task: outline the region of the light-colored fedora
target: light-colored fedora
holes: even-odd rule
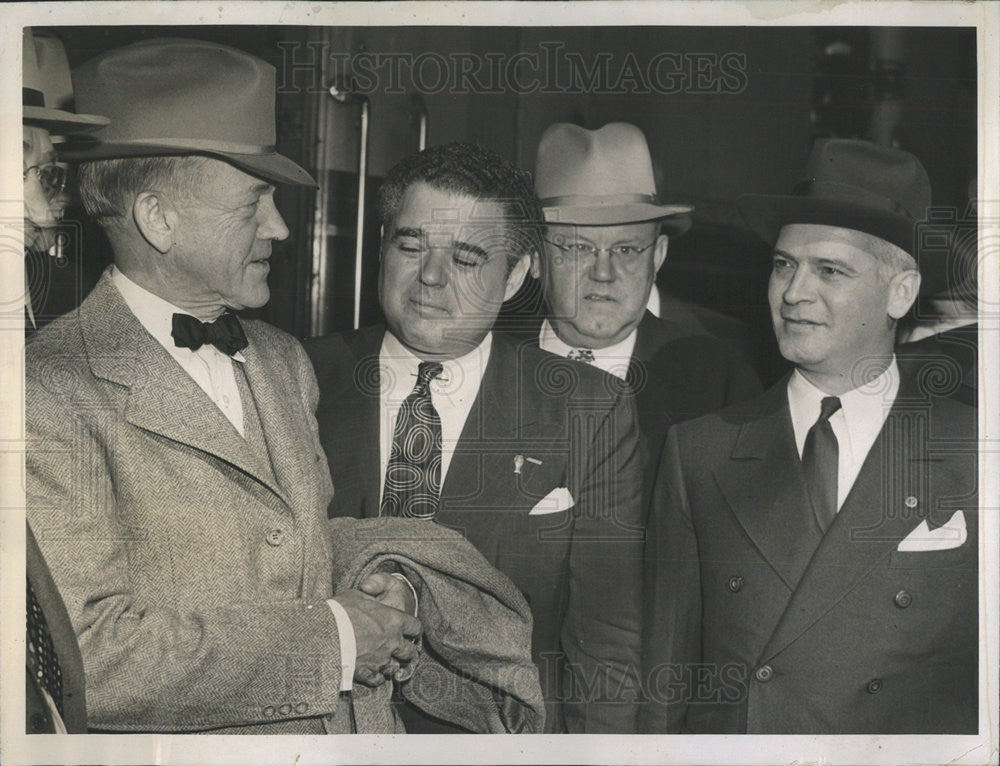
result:
[[[540,139],[535,168],[535,187],[544,210],[546,221],[552,224],[603,226],[642,222],[663,219],[663,226],[678,234],[690,227],[690,205],[663,205],[657,200],[651,156],[642,130],[631,124],[616,121],[593,131],[568,123],[556,123],[547,128]]]
[[[73,105],[73,92],[69,64],[63,44],[58,38],[46,32],[25,27],[23,31],[22,42],[22,89],[23,121],[45,128],[54,133],[61,135],[95,130],[108,124],[109,120],[105,117],[94,114],[76,114]]]
[[[276,151],[275,102],[275,68],[263,60],[238,49],[216,43],[191,39],[159,38],[134,43],[97,56],[72,71],[77,106],[108,115],[112,124],[95,134],[92,141],[78,139],[61,152],[68,158],[84,161],[93,159],[200,154],[220,158],[248,173],[271,181],[300,185],[316,185],[308,172]]]

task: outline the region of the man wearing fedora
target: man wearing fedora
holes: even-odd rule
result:
[[[23,128],[24,232],[26,276],[24,297],[29,321],[33,324],[42,301],[32,300],[30,287],[44,278],[31,279],[32,266],[49,257],[53,231],[60,221],[67,201],[63,193],[66,181],[65,165],[58,163],[50,132],[65,135],[94,130],[108,124],[107,118],[98,115],[78,114],[71,110],[72,90],[68,61],[61,41],[50,34],[25,28],[23,34]],[[80,651],[67,611],[29,525],[26,534],[27,615],[26,652],[26,729],[28,733],[81,733],[87,730],[84,672]],[[36,273],[44,275],[45,269],[37,268]]]
[[[337,491],[329,512],[334,516],[405,516],[459,530],[499,570],[510,577],[525,596],[533,613],[532,649],[546,703],[545,732],[633,733],[638,699],[642,535],[639,440],[631,397],[622,383],[604,373],[514,342],[492,328],[502,303],[516,293],[539,246],[541,212],[527,173],[482,147],[462,143],[431,147],[392,167],[378,194],[382,233],[378,297],[387,323],[312,340],[305,344],[320,383],[319,429]],[[407,731],[426,733],[456,731],[404,708]]]
[[[644,674],[650,698],[639,719],[645,732],[836,734],[975,733],[978,729],[977,436],[975,410],[928,390],[893,354],[895,326],[916,298],[922,280],[914,259],[914,230],[930,203],[930,184],[921,163],[909,153],[861,141],[828,139],[816,141],[802,182],[791,196],[748,196],[740,201],[746,218],[774,247],[768,298],[779,348],[795,370],[762,396],[675,427],[669,433],[657,481],[647,549],[647,630],[644,637]]]
[[[318,388],[306,355],[295,339],[261,322],[238,319],[231,311],[262,306],[270,298],[266,280],[272,244],[289,234],[273,200],[276,183],[313,184],[308,172],[274,151],[274,68],[244,52],[204,41],[147,40],[99,55],[73,72],[77,106],[111,119],[89,144],[77,147],[81,199],[108,235],[115,261],[79,309],[56,320],[33,337],[26,349],[27,513],[80,643],[87,679],[87,711],[91,728],[123,732],[319,733],[352,731],[348,691],[354,682],[375,686],[415,657],[419,622],[401,609],[412,599],[405,584],[387,574],[374,574],[357,589],[332,596],[331,544],[324,530],[332,487],[314,416]]]
[[[540,279],[548,314],[537,335],[540,348],[564,357],[584,361],[629,382],[633,390],[644,449],[643,496],[648,502],[659,456],[669,426],[760,393],[760,386],[755,374],[729,345],[697,328],[697,322],[669,316],[658,318],[647,310],[656,274],[667,256],[670,237],[683,233],[690,225],[690,205],[663,205],[657,201],[651,157],[644,135],[634,124],[611,123],[594,132],[564,122],[550,126],[539,141],[534,182],[543,206],[546,223],[544,249],[533,265],[532,275]]]

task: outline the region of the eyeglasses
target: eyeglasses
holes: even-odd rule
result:
[[[563,253],[577,261],[596,256],[601,252],[608,252],[609,256],[624,266],[630,266],[635,264],[640,256],[656,244],[656,240],[642,247],[634,245],[619,245],[608,248],[600,248],[587,243],[577,242],[556,241],[545,239],[545,241],[559,249]]]
[[[42,189],[47,197],[54,197],[62,193],[66,186],[67,180],[67,165],[60,163],[47,163],[47,164],[29,166],[24,172],[22,179],[26,180],[32,171],[36,174]]]

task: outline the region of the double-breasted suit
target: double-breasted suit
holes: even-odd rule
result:
[[[341,725],[337,707],[341,670],[337,626],[325,600],[332,595],[330,544],[324,529],[332,487],[313,416],[318,393],[310,364],[296,340],[261,322],[243,321],[247,337],[242,395],[248,438],[243,438],[208,397],[135,318],[106,274],[78,310],[53,322],[33,338],[26,349],[27,477],[28,516],[78,636],[86,672],[89,725],[94,728],[124,731],[318,732]]]
[[[539,670],[547,705],[547,730],[630,732],[634,727],[640,623],[639,609],[642,542],[638,435],[631,397],[619,380],[494,333],[489,361],[442,486],[436,522],[460,531],[482,552],[488,561],[510,577],[526,597],[533,613],[532,656]],[[317,419],[337,493],[330,510],[332,516],[378,516],[380,497],[379,428],[379,353],[385,330],[380,326],[305,342],[315,367],[321,393]],[[561,505],[554,499],[565,490],[573,500]]]
[[[675,427],[669,434],[654,499],[647,552],[647,628],[644,638],[644,673],[651,699],[640,715],[642,732],[830,734],[974,733],[977,729],[978,591],[977,441],[975,411],[951,400],[930,398],[904,373],[897,398],[846,499],[825,535],[814,525],[791,422],[785,381],[753,400]],[[945,543],[927,547],[931,530],[965,525],[967,539],[955,534]]]

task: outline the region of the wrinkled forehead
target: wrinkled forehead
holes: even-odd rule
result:
[[[597,226],[566,224],[547,224],[546,233],[550,240],[587,242],[601,246],[620,244],[647,244],[656,238],[661,225],[656,220],[636,223]]]
[[[888,249],[894,249],[905,255],[905,251],[878,237],[857,230],[821,224],[786,224],[780,230],[774,249],[788,254],[805,256],[818,255],[869,256],[876,259]]]

